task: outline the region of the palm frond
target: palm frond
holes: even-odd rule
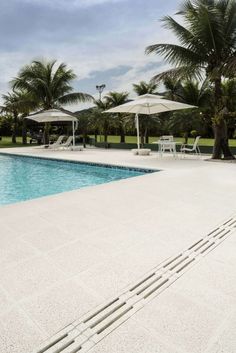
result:
[[[91,95],[79,92],[73,92],[75,93],[71,93],[58,98],[57,101],[61,104],[71,104],[79,102],[92,102],[94,99]]]
[[[180,46],[181,45],[172,44],[160,43],[162,44],[157,44],[148,46],[146,49],[146,53],[148,54],[152,53],[159,54],[164,57],[165,60],[171,64],[178,65],[176,66],[193,65],[204,65],[204,58],[200,53],[196,53],[194,52],[190,49]]]
[[[197,68],[188,66],[180,66],[182,67],[173,68],[165,71],[154,76],[151,81],[156,82],[160,82],[170,78],[174,80],[193,79],[202,79],[202,72],[201,68]]]

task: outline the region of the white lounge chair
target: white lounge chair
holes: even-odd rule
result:
[[[197,136],[194,142],[194,144],[190,145],[183,144],[180,149],[180,151],[183,155],[184,154],[187,152],[191,153],[195,153],[200,156],[201,154],[200,148],[199,148],[198,144],[201,137],[202,136]]]
[[[61,149],[69,149],[71,145],[73,140],[73,136],[69,136],[66,141],[66,142],[59,145],[58,148]]]
[[[63,140],[65,136],[64,135],[60,135],[57,140],[53,143],[48,145],[47,148],[50,149],[56,149],[61,145]]]

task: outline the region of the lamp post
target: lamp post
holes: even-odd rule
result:
[[[101,100],[103,90],[105,89],[106,85],[104,84],[100,85],[96,85],[96,88],[99,93],[99,100]]]

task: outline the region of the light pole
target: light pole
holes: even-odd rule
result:
[[[99,100],[101,100],[103,90],[105,89],[106,85],[104,84],[100,85],[96,85],[96,88],[99,93]]]

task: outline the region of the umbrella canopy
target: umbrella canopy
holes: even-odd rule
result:
[[[150,115],[169,111],[185,109],[194,108],[197,107],[173,101],[162,98],[164,97],[151,94],[145,94],[134,99],[134,100],[119,106],[110,109],[105,112],[122,112],[140,114]]]
[[[75,131],[77,127],[78,120],[77,119],[73,114],[73,113],[64,112],[63,110],[57,109],[51,109],[47,110],[44,110],[26,117],[24,118],[35,121],[39,123],[56,122],[65,122],[67,121],[72,122],[73,140],[73,148],[75,144]]]
[[[170,111],[181,110],[185,109],[196,108],[195,106],[190,105],[165,99],[161,96],[150,94],[145,94],[134,99],[134,100],[119,106],[110,109],[104,112],[107,113],[134,113],[136,116],[137,140],[138,148],[140,148],[139,137],[139,124],[138,115],[140,114],[151,115]]]

